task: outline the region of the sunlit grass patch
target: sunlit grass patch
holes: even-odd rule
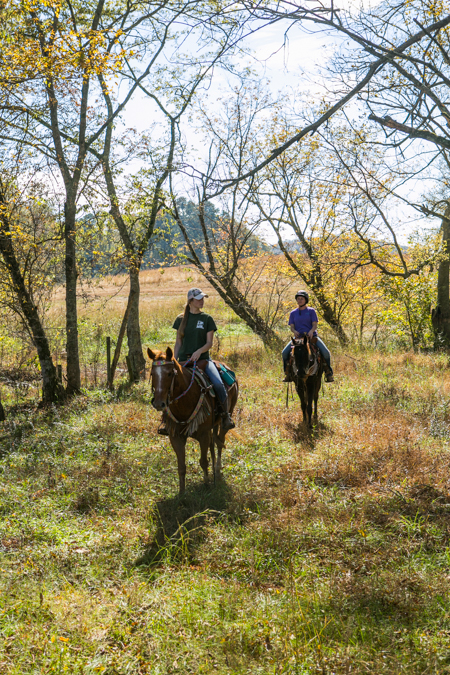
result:
[[[445,356],[358,354],[356,362],[344,354],[336,356],[336,384],[322,386],[317,426],[305,430],[296,393],[287,406],[279,359],[244,341],[224,354],[240,380],[240,397],[234,417],[238,427],[227,435],[222,484],[203,486],[197,443],[188,441],[186,494],[179,497],[175,455],[167,439],[155,434],[161,417],[151,408],[149,382],[113,393],[91,385],[64,407],[38,410],[30,399],[25,407],[11,408],[1,432],[0,485],[0,667],[5,674],[70,672],[88,674],[244,673],[251,674],[443,673],[450,669],[449,536],[450,496],[448,436],[450,376]]]

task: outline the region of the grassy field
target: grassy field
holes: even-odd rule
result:
[[[2,388],[9,419],[0,426],[1,597],[0,608],[0,672],[5,674],[104,673],[108,675],[193,673],[244,674],[450,673],[450,456],[449,363],[447,355],[357,354],[355,359],[335,351],[335,385],[325,385],[319,404],[319,421],[311,434],[304,430],[296,397],[287,404],[279,360],[248,340],[226,345],[226,359],[235,367],[241,386],[234,431],[228,433],[222,484],[203,486],[197,444],[189,442],[187,492],[179,499],[175,456],[167,440],[155,434],[160,416],[151,408],[148,382],[113,394],[92,385],[65,407],[39,410],[35,390]],[[164,332],[171,303],[161,300],[162,313],[152,312],[152,322]],[[225,333],[234,329],[216,304]]]
[[[188,288],[199,286],[208,293],[207,308],[214,316],[219,327],[221,341],[215,340],[215,346],[225,358],[229,352],[239,351],[242,347],[257,346],[261,344],[259,339],[249,330],[245,323],[232,312],[200,274],[191,268],[182,266],[169,268],[145,270],[140,273],[141,293],[140,298],[140,321],[143,344],[161,349],[174,342],[173,320],[184,310]],[[114,347],[128,299],[128,275],[118,275],[89,281],[84,280],[79,289],[78,300],[78,327],[82,385],[97,384],[106,380],[106,336],[110,336]],[[22,333],[18,328],[10,330],[10,316],[0,327],[0,371],[9,371],[16,367],[35,368],[37,364],[36,351],[30,347],[29,341],[21,342]],[[63,288],[56,288],[45,318],[45,325],[55,363],[61,364],[65,372],[65,293]],[[118,374],[127,372],[124,348]],[[12,377],[0,377],[0,381],[16,379]],[[35,387],[31,384],[31,395]],[[4,396],[11,393],[6,390]]]

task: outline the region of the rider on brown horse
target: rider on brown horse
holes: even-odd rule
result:
[[[193,364],[199,360],[206,361],[203,370],[211,382],[219,402],[221,410],[222,422],[222,427],[225,432],[236,427],[229,413],[229,405],[227,392],[215,364],[211,359],[209,353],[213,343],[214,333],[217,329],[214,319],[203,311],[204,299],[207,295],[197,288],[188,290],[187,301],[184,312],[176,318],[173,327],[177,331],[177,335],[174,350],[174,358],[185,364]],[[159,430],[160,434],[167,435],[167,431],[164,425]]]
[[[331,356],[329,351],[325,344],[317,335],[318,318],[315,309],[307,306],[309,301],[309,295],[305,290],[301,290],[296,293],[295,298],[299,307],[291,312],[289,318],[289,327],[295,338],[297,338],[305,333],[311,338],[316,337],[317,341],[317,346],[325,362],[325,382],[334,382],[333,371],[331,365]],[[288,382],[292,381],[288,371],[288,367],[292,345],[290,341],[283,350],[282,355],[285,375],[284,382]]]

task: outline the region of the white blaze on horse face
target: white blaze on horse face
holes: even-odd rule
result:
[[[160,366],[156,368],[153,364],[152,371],[152,386],[154,393],[152,404],[157,410],[161,410],[167,407],[168,403],[168,397],[171,379],[168,375],[171,370]]]

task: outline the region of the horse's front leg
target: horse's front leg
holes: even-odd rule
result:
[[[308,426],[312,428],[313,410],[313,402],[315,407],[316,412],[316,407],[315,394],[314,383],[307,380],[307,400],[308,422]]]
[[[225,435],[221,429],[220,432],[215,431],[214,436],[214,442],[217,449],[217,457],[215,467],[215,471],[214,475],[216,483],[220,481],[222,476],[222,451],[225,445]]]
[[[306,426],[309,426],[310,422],[310,417],[308,414],[308,395],[306,387],[306,384],[304,380],[299,380],[297,387],[297,392],[300,399],[303,418],[303,421]]]
[[[314,419],[317,420],[318,416],[317,406],[318,404],[318,400],[320,389],[320,382],[318,387],[316,387],[314,394]]]
[[[199,435],[197,435],[197,439],[200,445],[201,454],[200,455],[200,465],[203,471],[205,484],[209,483],[208,482],[208,451],[210,450],[211,444],[212,430],[207,430],[209,431],[205,431]],[[214,470],[214,457],[213,459],[213,472]]]
[[[319,396],[322,384],[322,372],[320,369],[319,372],[317,376],[316,382],[314,390],[314,417],[317,421],[318,415],[317,408]]]
[[[180,496],[185,490],[185,483],[186,471],[185,454],[186,438],[179,436],[174,436],[170,435],[170,441],[172,446],[175,452],[177,457],[179,480],[179,490]]]
[[[209,449],[211,458],[212,466],[212,470],[214,481],[215,484],[216,482],[216,470],[217,466],[216,463],[215,442],[215,436],[214,427],[211,432]]]

